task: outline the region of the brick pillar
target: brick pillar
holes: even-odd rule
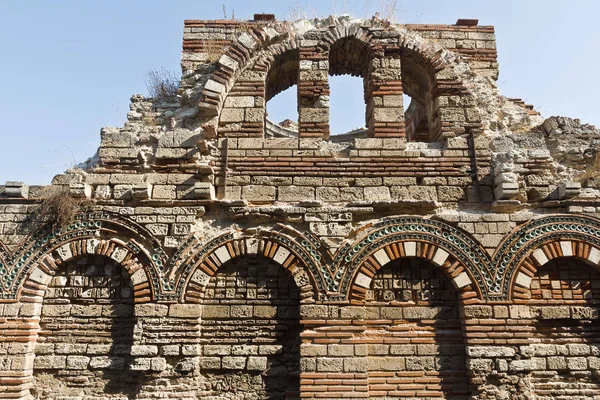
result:
[[[516,400],[523,400],[532,398],[529,371],[534,368],[535,363],[527,353],[529,339],[534,329],[534,322],[531,318],[529,307],[520,305],[488,305],[481,303],[464,306],[463,312],[465,325],[465,332],[467,348],[467,362],[474,396],[489,399],[507,398],[498,394],[503,393]]]
[[[299,132],[299,137],[320,138],[328,139],[330,133],[329,124],[329,100],[330,90],[328,82],[329,68],[328,53],[316,47],[316,41],[308,40],[303,40],[301,44],[298,83],[298,98]]]
[[[301,305],[301,311],[303,328],[301,350],[301,359],[300,390],[302,398],[355,399],[369,399],[369,394],[367,351],[366,340],[362,337],[365,330],[364,321],[364,307],[345,307],[321,305]]]
[[[367,123],[369,130],[369,136],[379,138],[396,138],[405,137],[405,127],[402,91],[401,70],[400,58],[386,58],[382,57],[372,59],[369,66],[367,81]]]
[[[34,348],[38,337],[39,325],[40,304],[11,303],[0,305],[0,355],[0,399],[11,399],[28,400],[32,398],[29,392],[33,376]]]

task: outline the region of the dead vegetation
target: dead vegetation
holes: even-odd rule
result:
[[[74,198],[70,193],[68,188],[64,187],[49,187],[43,194],[36,213],[36,220],[48,224],[54,228],[64,228],[73,222],[77,212],[85,210],[91,206],[92,202],[88,199],[84,199]]]
[[[600,177],[600,152],[596,154],[596,155],[593,163],[584,171],[575,177],[575,181],[583,183],[590,179]]]
[[[156,100],[171,100],[176,98],[179,89],[180,77],[178,73],[163,68],[159,70],[152,70],[147,73],[144,78],[148,93],[150,97]]]

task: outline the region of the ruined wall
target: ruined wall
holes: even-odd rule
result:
[[[185,21],[181,81],[177,97],[156,99],[133,95],[126,125],[102,128],[99,152],[82,165],[55,177],[50,187],[33,186],[11,181],[0,187],[0,393],[2,399],[183,399],[238,400],[314,398],[520,399],[587,398],[599,395],[597,342],[600,240],[597,146],[598,130],[570,118],[544,118],[521,100],[502,97],[494,83],[498,76],[494,29],[466,19],[451,25],[398,25],[377,19],[355,20],[345,17],[289,22],[258,14],[253,21]],[[333,136],[329,128],[329,75],[355,75],[364,79],[365,130]],[[280,126],[266,119],[266,104],[274,95],[297,84],[298,129]],[[74,218],[62,225],[46,205],[58,200],[73,203]],[[413,98],[405,112],[403,93]]]

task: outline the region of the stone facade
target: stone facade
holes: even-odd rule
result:
[[[600,164],[597,153],[600,131],[569,118],[544,118],[522,101],[501,96],[496,85],[498,69],[494,28],[463,19],[452,25],[396,25],[377,19],[355,20],[345,17],[281,23],[264,14],[251,21],[185,21],[181,81],[177,99],[151,99],[133,95],[126,126],[102,128],[99,152],[83,165],[55,177],[50,188],[10,181],[0,188],[0,396],[4,399],[110,400],[189,399],[232,400],[317,398],[342,399],[547,399],[600,397],[599,309],[600,291]],[[329,133],[329,75],[350,74],[364,78],[365,130],[336,136]],[[296,84],[298,95],[298,129],[277,126],[266,118],[266,104],[274,95]],[[62,191],[80,203],[71,222],[64,227],[39,210],[49,190]],[[405,111],[403,93],[412,98]]]

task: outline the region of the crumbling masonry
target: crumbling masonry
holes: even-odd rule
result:
[[[599,130],[568,118],[542,118],[529,104],[501,96],[496,85],[498,69],[494,28],[463,19],[452,25],[397,25],[381,20],[353,20],[347,17],[280,23],[267,14],[250,21],[185,21],[180,89],[176,99],[150,99],[133,95],[127,124],[121,128],[102,128],[99,152],[85,164],[55,177],[50,188],[7,182],[0,190],[0,399],[194,399],[233,400],[318,398],[339,399],[570,399],[599,398],[600,342],[600,218]],[[364,78],[365,130],[334,136],[329,130],[329,75],[355,75]],[[266,118],[266,101],[295,84],[297,88],[298,129],[275,124]],[[66,227],[36,209],[52,189],[86,201]],[[403,93],[413,99],[405,112]]]

